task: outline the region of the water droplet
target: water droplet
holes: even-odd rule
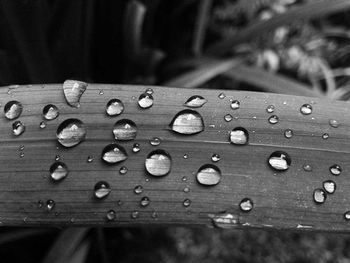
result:
[[[46,122],[45,121],[41,121],[39,125],[40,128],[42,129],[46,128]]]
[[[304,171],[308,172],[312,172],[312,170],[313,170],[311,165],[307,164],[304,164],[303,167]]]
[[[154,219],[158,219],[158,213],[154,211],[152,214],[152,218]]]
[[[267,112],[269,113],[273,113],[275,110],[275,106],[273,105],[269,105],[266,109]]]
[[[23,158],[25,154],[23,153],[25,152],[20,152],[20,158]]]
[[[145,166],[147,171],[150,175],[157,176],[164,176],[168,174],[170,172],[172,163],[171,158],[169,154],[163,150],[155,150],[150,153],[147,157],[145,162]]]
[[[206,186],[212,186],[216,185],[220,182],[221,178],[221,173],[220,169],[216,166],[211,164],[207,164],[200,167],[200,168],[197,173],[196,178],[198,182],[199,183]]]
[[[160,138],[156,137],[155,137],[150,140],[150,144],[153,146],[157,146],[160,145],[161,141]]]
[[[290,156],[286,153],[281,151],[274,151],[270,156],[268,162],[270,166],[271,167],[275,170],[279,171],[283,171],[287,170],[290,166],[291,164],[291,160]]]
[[[20,145],[19,150],[19,151],[23,151],[25,148],[25,146],[24,145]]]
[[[103,89],[102,91],[101,89],[99,92],[99,95],[103,95],[104,93]]]
[[[59,161],[60,160],[60,156],[58,155],[55,156],[55,161]]]
[[[239,217],[236,215],[235,215],[228,213],[219,213],[221,214],[212,215],[214,214],[209,215],[212,219],[212,223],[214,227],[226,229],[234,227],[238,225],[239,223]]]
[[[232,101],[231,102],[231,106],[230,104],[231,109],[236,110],[240,108],[240,102],[238,100],[234,100]]]
[[[344,213],[344,218],[347,222],[348,221],[350,220],[350,211],[348,211]]]
[[[185,176],[183,176],[182,179],[183,182],[186,182],[187,181],[187,177]]]
[[[147,197],[143,197],[140,202],[140,205],[143,207],[145,207],[149,205],[150,203],[150,199]]]
[[[327,197],[327,196],[326,192],[322,189],[315,189],[313,194],[313,198],[315,202],[315,203],[320,204],[324,203]]]
[[[239,205],[240,209],[244,212],[248,212],[252,210],[253,208],[253,204],[252,200],[248,198],[243,198],[245,199],[242,199]]]
[[[53,200],[49,199],[48,201],[47,199],[46,206],[48,212],[52,211],[55,206],[55,202]]]
[[[134,143],[133,146],[132,150],[134,153],[138,153],[140,151],[140,147],[139,143]]]
[[[117,144],[113,143],[108,145],[103,149],[102,154],[102,158],[105,162],[111,164],[115,164],[124,161],[128,158],[128,156],[124,148]]]
[[[64,121],[58,126],[56,134],[59,143],[64,146],[67,147],[73,147],[85,140],[86,135],[86,131],[84,123],[78,119],[71,118]]]
[[[213,162],[217,162],[220,161],[221,158],[219,154],[216,154],[214,153],[211,158],[211,159]]]
[[[220,93],[218,96],[219,99],[223,99],[227,96],[223,93]]]
[[[152,88],[147,88],[145,92],[146,93],[150,95],[152,95],[154,92]]]
[[[330,119],[329,122],[330,126],[334,128],[338,128],[340,124],[339,123],[338,121],[334,119]]]
[[[224,116],[224,120],[227,122],[233,121],[232,120],[233,118],[231,114],[227,114]]]
[[[336,185],[334,181],[330,180],[325,181],[323,183],[323,187],[325,191],[329,194],[333,194],[334,193],[336,189]]]
[[[300,109],[300,112],[304,115],[308,115],[312,113],[312,106],[309,104],[303,104]]]
[[[188,154],[184,154],[183,157],[185,159],[189,158],[188,157]]]
[[[94,159],[93,160],[93,156],[89,155],[87,158],[87,163],[92,163]]]
[[[329,169],[331,173],[332,174],[337,176],[341,174],[342,170],[342,169],[339,165],[335,164],[331,166],[330,167]]]
[[[121,175],[125,175],[128,171],[127,167],[126,166],[122,166],[121,168],[120,166],[119,172]]]
[[[138,101],[138,105],[143,109],[147,109],[153,106],[154,100],[152,95],[150,94],[144,93],[140,95]]]
[[[328,133],[324,133],[322,136],[322,140],[323,139],[325,140],[329,138],[329,134]]]
[[[107,220],[110,221],[114,221],[116,218],[116,212],[113,210],[109,210],[106,215]]]
[[[25,125],[20,121],[15,121],[12,125],[12,129],[13,135],[18,136],[24,133],[25,131]]]
[[[63,89],[66,101],[71,106],[77,108],[81,105],[80,104],[79,102],[82,95],[85,91],[88,85],[87,83],[79,81],[73,80],[66,80],[63,84]]]
[[[139,194],[141,194],[143,191],[143,187],[141,185],[137,185],[136,187],[135,185],[134,192],[134,193]]]
[[[97,199],[101,199],[106,197],[110,194],[111,190],[111,188],[109,184],[107,182],[103,181],[100,181],[96,183],[94,189],[94,195]]]
[[[184,106],[186,106],[192,108],[198,108],[202,107],[206,102],[207,104],[207,100],[201,96],[197,95],[193,95],[195,96],[191,96],[184,104]]]
[[[38,206],[38,208],[42,208],[44,206],[44,202],[41,200],[39,200],[37,204]]]
[[[293,137],[293,131],[290,129],[286,129],[288,130],[285,130],[284,134],[285,138],[289,139]]]
[[[204,122],[202,117],[198,112],[191,110],[183,110],[178,113],[175,116],[171,122],[169,126],[170,126],[171,130],[177,133],[186,135],[190,135],[202,132],[204,129]]]
[[[123,203],[120,199],[119,201],[118,199],[117,204],[119,206],[123,205]]]
[[[123,119],[116,122],[113,128],[113,133],[116,140],[126,141],[135,139],[135,138],[137,134],[137,128],[136,124],[132,121],[128,119]]]
[[[183,205],[186,207],[189,207],[191,204],[191,200],[190,199],[186,199],[183,201]]]
[[[279,121],[279,119],[277,115],[274,115],[270,116],[268,120],[270,124],[277,124]]]
[[[50,175],[52,179],[52,180],[56,181],[60,181],[67,177],[68,173],[68,168],[66,164],[62,162],[56,162],[52,164],[49,171],[50,171]]]
[[[106,112],[108,116],[117,116],[123,113],[124,109],[124,105],[122,101],[118,99],[112,99],[107,103],[106,108]]]
[[[4,106],[4,110],[5,116],[8,120],[12,120],[18,118],[21,114],[23,110],[23,107],[21,103],[17,101],[10,101]]]
[[[189,193],[190,191],[190,187],[186,186],[183,190],[185,193]]]
[[[50,104],[46,105],[43,109],[43,115],[44,119],[48,120],[52,120],[56,119],[59,115],[59,111],[57,107],[56,106],[52,104]]]
[[[134,219],[140,218],[139,217],[139,212],[137,211],[133,211],[131,214],[131,218]]]
[[[234,129],[230,132],[230,141],[232,144],[239,145],[245,145],[248,143],[249,139],[249,134],[247,130],[241,127],[238,127]]]

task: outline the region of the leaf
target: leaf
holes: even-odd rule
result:
[[[67,261],[67,263],[82,263],[86,262],[86,259],[88,255],[89,250],[91,245],[91,241],[89,240],[85,240],[78,246],[76,250]]]
[[[8,243],[13,242],[24,239],[39,235],[45,235],[53,231],[50,229],[46,229],[34,228],[32,229],[25,229],[15,230],[11,230],[5,233],[2,233],[0,237],[0,246]]]

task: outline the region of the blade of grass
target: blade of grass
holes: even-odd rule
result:
[[[275,29],[280,26],[290,23],[297,20],[308,20],[317,18],[339,12],[345,11],[350,8],[350,1],[346,0],[321,0],[317,1],[312,1],[299,7],[289,10],[283,14],[277,15],[268,20],[262,21],[258,21],[239,32],[236,35],[213,44],[213,45],[208,48],[208,53],[212,55],[219,55],[224,54],[230,50],[234,46],[241,43],[249,41],[257,37],[261,36],[268,31]]]

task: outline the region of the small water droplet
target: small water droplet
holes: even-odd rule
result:
[[[277,124],[279,121],[279,119],[277,115],[274,115],[270,116],[268,120],[270,124]]]
[[[289,139],[293,137],[293,131],[290,129],[286,129],[284,133],[285,138]]]
[[[131,214],[131,218],[134,219],[140,218],[139,217],[139,212],[137,211],[133,211]]]
[[[59,161],[60,160],[60,156],[58,155],[55,156],[55,161]]]
[[[214,153],[211,158],[211,159],[213,162],[217,162],[220,161],[221,158],[219,154],[216,154]]]
[[[147,88],[145,92],[146,93],[150,95],[152,95],[154,92],[152,88]]]
[[[330,167],[329,169],[331,173],[332,174],[337,176],[341,174],[342,170],[342,169],[339,165],[335,164],[331,166]]]
[[[109,210],[106,215],[107,220],[110,221],[114,221],[116,218],[116,212],[113,210]]]
[[[119,172],[121,175],[125,175],[128,171],[127,167],[126,166],[122,166],[121,168],[120,166]]]
[[[227,96],[223,93],[220,93],[218,96],[219,99],[223,99]]]
[[[150,199],[147,197],[143,197],[140,202],[140,205],[143,207],[145,207],[149,205],[150,203]]]
[[[120,199],[119,201],[118,199],[117,204],[119,206],[123,205],[123,203]]]
[[[313,170],[311,165],[307,164],[304,164],[303,167],[304,171],[308,172],[312,172],[312,170]]]
[[[119,140],[123,141],[132,140],[136,138],[137,132],[137,128],[136,124],[132,121],[128,119],[124,119],[117,121],[114,125],[113,129],[113,133],[115,138],[115,140]]]
[[[216,166],[211,164],[208,164],[201,166],[197,173],[196,178],[199,184],[207,186],[212,186],[216,185],[220,182],[221,178],[221,173],[220,169]]]
[[[64,121],[58,126],[56,134],[58,141],[62,146],[69,147],[73,147],[85,140],[86,135],[87,131],[86,131],[84,123],[78,119],[71,118]]]
[[[23,151],[25,148],[25,146],[24,145],[20,145],[19,150],[19,151]]]
[[[325,140],[329,138],[329,134],[328,133],[324,133],[322,136],[322,140],[323,139]]]
[[[20,158],[23,158],[25,154],[23,153],[25,152],[20,152]]]
[[[93,156],[89,155],[87,158],[87,163],[92,163],[94,159],[93,160]]]
[[[156,220],[157,218],[158,220],[158,213],[154,211],[152,214],[152,218]]]
[[[134,153],[138,153],[140,151],[140,147],[139,143],[134,143],[133,146],[132,150]]]
[[[236,110],[240,108],[240,102],[237,100],[232,100],[231,103],[230,107],[232,108],[230,109]]]
[[[47,199],[46,206],[48,212],[52,211],[55,206],[55,202],[53,200],[49,199],[48,201]]]
[[[99,92],[99,95],[103,95],[104,93],[103,89],[102,91],[101,89]]]
[[[46,105],[43,109],[43,115],[44,119],[48,120],[52,120],[56,119],[59,115],[59,111],[57,107],[56,106],[52,104],[50,104]]]
[[[248,144],[249,138],[249,134],[247,130],[241,127],[238,127],[234,129],[230,132],[230,142],[235,145],[244,145]]]
[[[134,193],[139,194],[141,194],[143,191],[143,187],[141,185],[137,185],[136,187],[135,185],[134,192]]]
[[[152,95],[150,94],[144,93],[140,95],[138,101],[138,105],[143,109],[147,109],[153,106],[154,100]]]
[[[239,217],[236,215],[228,213],[221,213],[219,214],[211,214],[208,216],[212,219],[212,223],[214,227],[220,228],[227,229],[237,226],[239,223]]]
[[[41,121],[39,125],[39,128],[42,129],[46,128],[46,122],[45,121]]]
[[[146,169],[149,174],[157,177],[160,176],[164,176],[166,175],[170,172],[171,168],[172,162],[171,158],[169,154],[163,150],[156,150],[154,151],[153,151],[148,155],[146,159],[145,164]]]
[[[191,204],[191,200],[190,199],[186,199],[183,201],[183,205],[186,207],[189,207]]]
[[[231,114],[227,114],[224,116],[224,120],[227,122],[228,122],[232,121],[233,117]]]
[[[125,149],[122,146],[115,143],[113,143],[108,145],[103,149],[102,154],[102,158],[105,162],[111,164],[115,164],[124,161],[128,158],[128,156]]]
[[[184,154],[183,157],[185,159],[189,158],[188,157],[188,154]]]
[[[204,129],[204,122],[202,117],[198,112],[191,110],[183,110],[178,113],[175,116],[169,125],[171,130],[177,133],[186,135],[190,135],[202,132]]]
[[[188,193],[190,192],[190,187],[186,186],[183,190],[183,192]]]
[[[300,112],[304,115],[308,115],[312,113],[312,106],[309,104],[303,104],[300,109]]]
[[[344,218],[347,222],[348,221],[350,220],[350,211],[348,211],[344,213]]]
[[[12,129],[13,135],[18,136],[24,133],[25,131],[25,125],[20,121],[15,121],[12,125]]]
[[[161,141],[160,138],[156,137],[155,137],[150,140],[150,144],[153,146],[157,146],[160,145]]]
[[[183,176],[182,179],[183,182],[186,182],[187,181],[187,177],[185,176]]]
[[[329,194],[333,194],[334,193],[336,189],[336,185],[334,181],[330,180],[325,181],[323,183],[323,187],[325,191]]]
[[[291,159],[289,155],[285,152],[279,151],[274,151],[270,156],[268,162],[271,168],[278,171],[285,171],[290,167],[291,163]]]
[[[51,179],[55,181],[60,181],[67,177],[68,173],[68,168],[66,164],[62,162],[56,162],[52,164],[49,170],[50,172]]]
[[[118,99],[112,99],[107,103],[106,108],[106,112],[108,116],[117,116],[123,113],[124,109],[124,105],[122,101]]]
[[[42,208],[44,206],[44,202],[41,200],[39,200],[37,204],[38,206],[38,208]]]
[[[75,80],[66,80],[63,84],[63,89],[65,97],[66,100],[69,105],[76,108],[80,107],[80,103],[79,102],[82,95],[85,91],[88,85],[87,83]]]
[[[111,190],[111,188],[109,184],[107,182],[103,181],[100,181],[96,183],[94,189],[94,195],[97,199],[101,199],[106,197],[110,194]]]
[[[326,192],[322,189],[315,189],[313,194],[313,198],[315,203],[320,204],[324,203],[327,197],[327,196]]]
[[[191,96],[184,104],[184,106],[186,106],[192,108],[198,108],[202,107],[206,102],[207,104],[207,100],[201,96],[197,95],[193,95],[195,96]]]
[[[18,118],[21,114],[23,110],[23,107],[21,103],[17,101],[9,101],[9,102],[5,104],[4,109],[5,116],[8,120],[12,120]]]
[[[252,210],[254,205],[253,206],[253,202],[252,200],[248,198],[243,198],[245,199],[242,199],[239,205],[240,209],[244,212],[248,212]]]
[[[330,126],[334,128],[338,128],[340,124],[337,120],[333,119],[330,119],[329,122]]]
[[[269,105],[268,107],[267,105],[266,111],[269,113],[273,113],[275,110],[275,106],[273,105]]]

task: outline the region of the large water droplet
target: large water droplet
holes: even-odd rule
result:
[[[169,173],[170,172],[172,163],[171,158],[169,154],[163,150],[155,150],[150,153],[147,157],[145,163],[145,167],[147,171],[150,175],[157,176],[163,176]]]
[[[96,183],[94,189],[94,195],[97,199],[101,199],[106,197],[110,194],[111,190],[111,188],[109,184],[107,182],[103,181],[100,181]]]
[[[196,178],[198,182],[199,183],[206,186],[212,186],[216,185],[220,182],[221,178],[221,173],[220,169],[216,166],[211,164],[207,164],[200,167],[200,168],[197,173]]]
[[[274,115],[270,116],[268,120],[270,124],[277,124],[279,121],[279,119],[277,115]]]
[[[138,104],[142,109],[146,109],[152,107],[154,102],[153,96],[152,95],[147,93],[144,93],[140,95],[138,100]]]
[[[286,129],[288,130],[285,130],[284,134],[285,138],[289,139],[293,137],[293,131],[290,129]]]
[[[83,141],[84,140],[85,140],[86,135],[86,131],[84,123],[78,119],[75,119],[71,118],[73,119],[68,119],[64,121],[58,126],[57,130],[56,135],[60,144],[66,147],[72,147],[77,145]]]
[[[137,128],[136,124],[132,121],[128,119],[123,119],[116,122],[113,128],[113,133],[116,140],[126,141],[135,139],[135,138],[137,134]]]
[[[230,107],[232,108],[230,109],[236,110],[240,108],[240,102],[237,100],[232,100],[231,103]]]
[[[15,121],[12,125],[12,129],[13,135],[18,136],[24,133],[25,131],[25,125],[20,121]]]
[[[48,201],[47,199],[46,206],[48,212],[52,211],[55,206],[55,201],[54,201],[50,199]]]
[[[318,204],[321,204],[325,202],[327,196],[326,192],[322,189],[315,189],[313,195],[314,202]]]
[[[241,127],[238,127],[234,129],[230,132],[230,141],[232,144],[239,145],[245,145],[248,143],[249,139],[249,134],[247,130]]]
[[[43,115],[44,119],[48,120],[52,120],[56,119],[59,115],[59,111],[57,107],[56,106],[52,104],[50,104],[46,105],[43,109]]]
[[[333,194],[334,193],[336,189],[336,185],[334,181],[330,180],[325,181],[323,183],[323,187],[325,191],[329,194]]]
[[[303,104],[300,109],[300,112],[304,115],[308,115],[312,113],[312,106],[309,104]]]
[[[290,166],[291,164],[291,160],[290,156],[286,153],[281,151],[274,151],[270,156],[268,162],[270,166],[271,167],[275,170],[279,171],[283,171],[287,170]]]
[[[21,114],[23,110],[23,107],[21,103],[17,101],[9,101],[4,107],[4,109],[5,117],[10,120],[12,120],[18,118]]]
[[[68,168],[66,164],[62,162],[56,162],[52,164],[49,171],[50,171],[50,175],[52,179],[52,180],[56,181],[60,181],[67,177],[68,173]]]
[[[82,95],[85,91],[88,85],[87,83],[75,80],[66,80],[63,84],[63,89],[66,100],[69,105],[73,107],[77,108],[80,106],[79,102]]]
[[[330,167],[329,169],[331,173],[332,174],[337,176],[341,174],[342,170],[342,169],[339,165],[335,164],[331,166]]]
[[[117,116],[124,112],[124,105],[122,101],[118,99],[112,99],[107,103],[106,108],[106,112],[108,116]]]
[[[329,122],[330,126],[334,128],[338,128],[340,124],[339,123],[338,121],[334,119],[330,119]]]
[[[102,152],[102,159],[107,163],[111,164],[115,164],[123,161],[127,159],[128,157],[126,150],[121,146],[117,144],[113,143],[114,144],[110,144],[105,147]]]
[[[192,108],[199,108],[203,106],[207,101],[206,99],[201,96],[197,95],[193,95],[195,96],[192,96],[184,103],[184,107],[185,106]]]
[[[244,212],[248,212],[252,210],[254,205],[253,204],[252,200],[248,198],[243,198],[245,199],[242,199],[239,205],[240,209]]]
[[[204,124],[202,116],[197,112],[192,110],[183,110],[176,114],[169,126],[170,126],[171,130],[177,133],[186,135],[190,135],[202,132],[204,129]]]
[[[140,205],[143,207],[145,207],[149,205],[150,203],[150,199],[147,197],[143,197],[140,202]]]
[[[113,210],[109,210],[106,215],[107,220],[110,221],[114,221],[116,218],[116,212]]]

